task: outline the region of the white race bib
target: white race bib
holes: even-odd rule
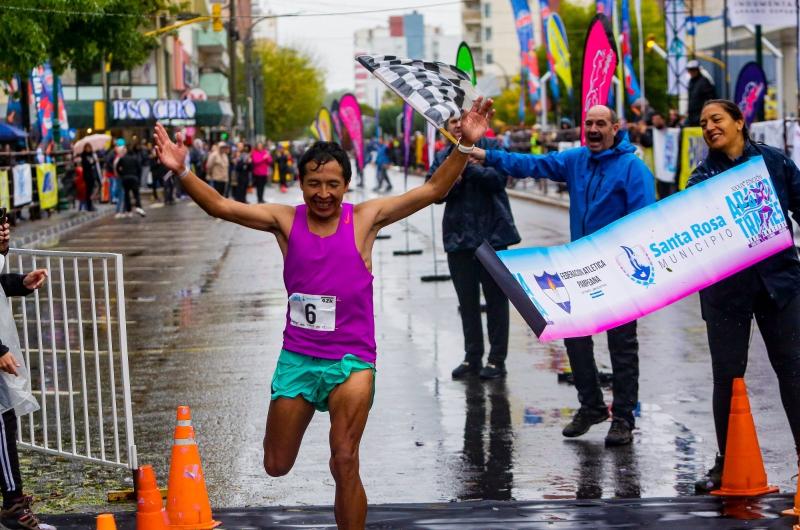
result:
[[[291,325],[302,328],[323,331],[334,331],[336,322],[336,297],[332,296],[318,295],[311,295],[299,293],[294,293],[289,297],[290,317],[290,321]]]

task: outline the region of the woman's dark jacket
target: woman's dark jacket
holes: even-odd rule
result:
[[[515,226],[506,191],[507,175],[493,168],[489,168],[477,163],[468,163],[462,174],[461,178],[451,189],[444,201],[446,204],[442,223],[444,250],[448,252],[476,250],[486,239],[495,249],[519,243],[521,239]],[[455,146],[451,145],[435,154],[433,163],[426,178],[429,179],[450,153]],[[499,143],[493,140],[483,138],[475,145],[483,149],[501,149]]]

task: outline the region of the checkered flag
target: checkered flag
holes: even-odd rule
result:
[[[448,120],[453,117],[461,117],[462,110],[471,108],[473,100],[479,96],[472,85],[469,76],[457,67],[438,62],[406,59],[388,55],[361,55],[356,57],[357,61],[396,93],[413,108],[439,129],[444,129]]]

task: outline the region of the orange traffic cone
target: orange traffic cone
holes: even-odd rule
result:
[[[113,514],[108,513],[97,515],[96,522],[97,520],[96,527],[97,530],[117,530]]]
[[[747,395],[745,383],[743,378],[736,378],[733,382],[733,390],[731,403],[726,447],[721,489],[710,492],[712,495],[727,496],[755,496],[777,492],[779,488],[767,485],[767,478]]]
[[[188,406],[180,406],[177,410],[177,425],[175,429],[174,440],[171,457],[166,510],[171,528],[182,528],[196,530],[206,530],[214,528],[222,523],[212,520],[211,510],[197,446],[191,421],[191,414]]]
[[[151,465],[140,466],[138,471],[137,486],[137,502],[136,525],[136,530],[168,530],[169,524],[166,512],[163,507],[161,494],[157,487],[155,474]]]

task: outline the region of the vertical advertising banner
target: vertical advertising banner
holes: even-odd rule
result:
[[[738,105],[744,116],[746,125],[750,126],[759,116],[763,116],[764,108],[764,102],[767,91],[767,82],[765,74],[762,68],[755,62],[748,62],[741,69],[736,82],[734,94],[734,102]]]
[[[675,182],[680,162],[680,128],[652,129],[653,137],[654,174],[657,180],[670,183]]]
[[[641,90],[635,72],[632,58],[631,35],[629,0],[622,0],[621,7],[621,50],[624,75],[625,91],[628,97],[628,101],[632,103],[641,97]],[[639,38],[642,38],[640,34]]]
[[[759,156],[688,189],[630,214],[595,233],[565,245],[551,247],[525,248],[495,252],[486,242],[476,254],[541,341],[595,334],[642,317],[728,277],[795,244],[763,158]]]
[[[586,114],[592,106],[608,104],[608,96],[616,70],[618,62],[617,54],[610,22],[608,18],[602,14],[597,14],[592,20],[588,28],[584,49],[584,59],[582,71],[581,108],[581,143],[585,145],[585,134],[584,125]]]
[[[404,169],[407,171],[409,163],[411,144],[411,130],[413,126],[413,121],[414,109],[408,103],[404,103],[403,110],[403,141],[404,163]]]
[[[56,166],[50,163],[36,165],[36,177],[40,208],[44,210],[56,207],[58,200],[57,187]]]
[[[600,14],[604,14],[606,16],[610,19],[613,13],[614,0],[596,0],[596,13]]]
[[[685,80],[685,69],[687,61],[687,53],[686,46],[688,15],[685,0],[664,0],[666,30],[668,90],[669,95],[677,96],[686,91],[688,86]]]
[[[510,0],[514,16],[516,30],[520,46],[521,56],[521,76],[527,80],[527,86],[528,96],[532,107],[535,107],[539,99],[539,87],[540,83],[538,63],[535,53],[534,37],[533,30],[532,19],[527,0]]]
[[[551,86],[555,85],[555,90],[552,90],[554,94],[558,95],[558,79],[561,79],[567,89],[568,97],[572,98],[573,88],[572,76],[570,66],[570,55],[565,27],[561,18],[557,13],[552,13],[545,23],[546,33],[545,31],[546,40],[547,56],[551,74]]]
[[[360,106],[356,98],[353,94],[349,93],[341,97],[339,101],[339,114],[343,127],[347,132],[352,142],[359,174],[363,174],[364,164],[364,153],[363,126]]]
[[[331,104],[330,114],[337,140],[341,143],[342,139],[342,126],[338,111],[339,103],[335,98]]]
[[[11,210],[10,193],[9,174],[8,170],[0,170],[0,208],[3,208],[7,210]]]
[[[323,107],[319,109],[316,120],[316,125],[320,140],[325,141],[332,141],[333,139],[332,132],[333,134],[333,127],[330,113],[327,108]]]
[[[38,129],[42,139],[46,141],[52,139],[52,131],[55,114],[54,102],[56,97],[54,83],[54,75],[48,62],[34,68],[31,74],[31,87],[36,109]],[[69,130],[62,89],[60,85],[57,97],[59,101],[59,112],[58,117],[60,133],[65,136]]]
[[[682,190],[685,189],[692,172],[706,157],[708,153],[708,147],[703,137],[702,128],[698,127],[684,127],[681,132],[680,167],[680,171],[678,185],[678,189]]]
[[[33,199],[32,174],[31,166],[28,164],[20,164],[12,168],[13,176],[13,207],[19,207],[31,203]]]
[[[458,47],[456,59],[456,67],[462,70],[468,75],[473,86],[477,85],[477,77],[475,69],[473,55],[471,50],[467,43],[462,41]]]

